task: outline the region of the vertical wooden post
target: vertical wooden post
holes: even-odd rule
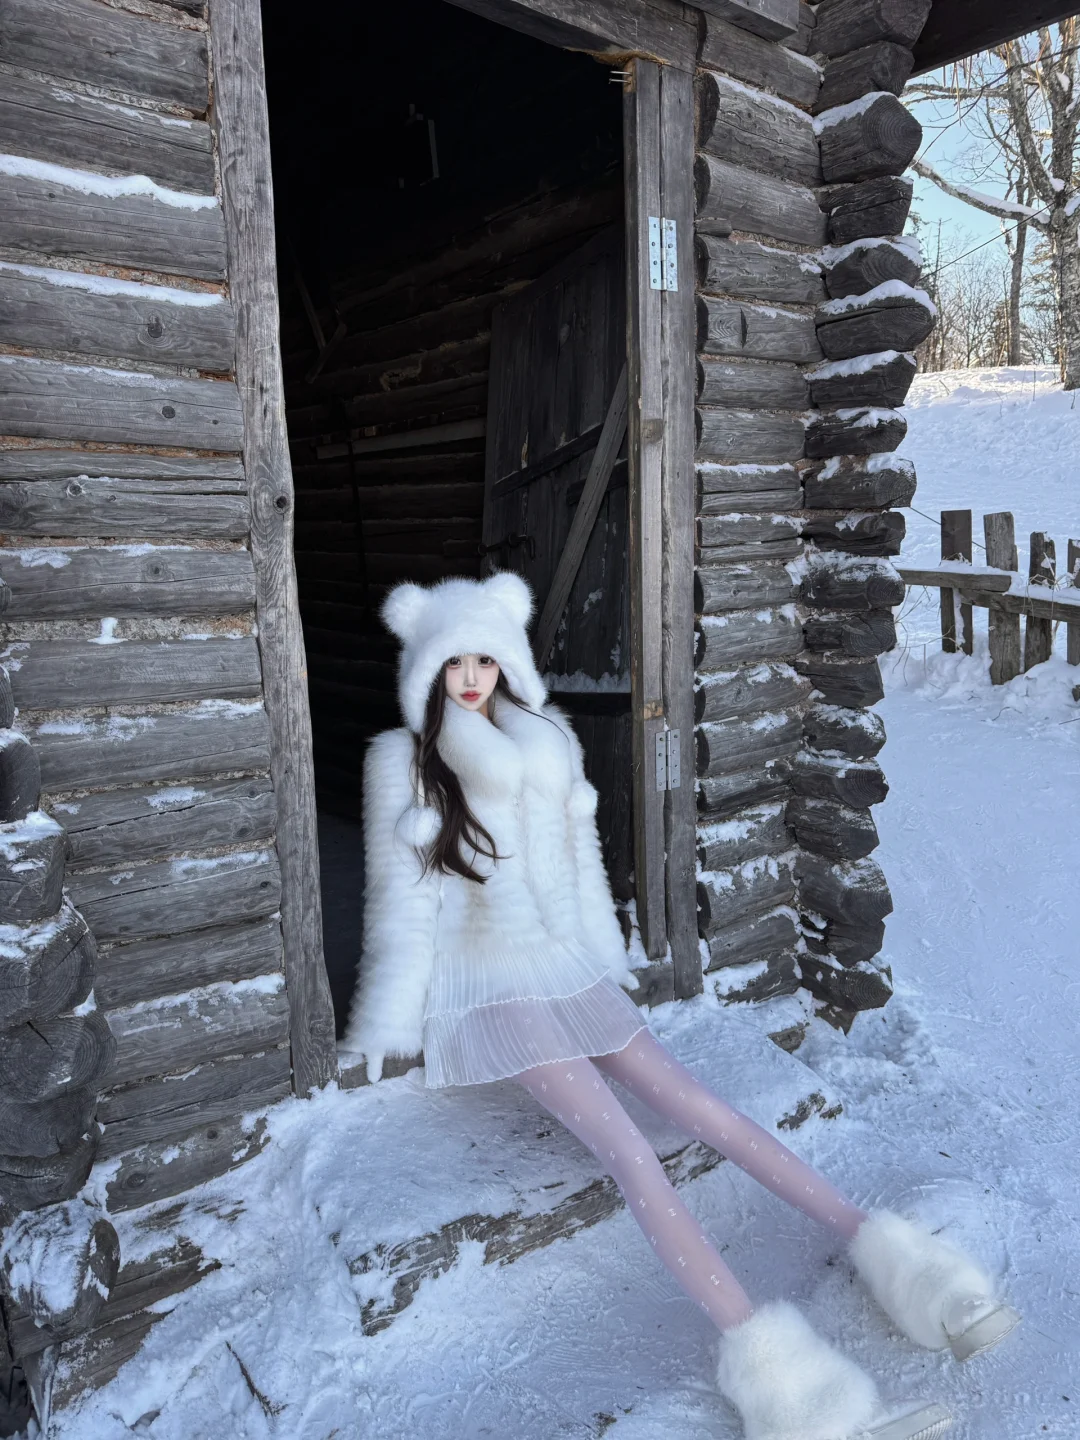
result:
[[[665,66],[660,73],[660,198],[663,217],[676,223],[678,290],[662,292],[662,350],[664,397],[664,430],[662,472],[663,550],[662,562],[663,630],[662,642],[663,690],[667,726],[680,732],[683,760],[681,785],[664,795],[667,936],[673,960],[675,996],[687,997],[703,990],[703,972],[698,937],[696,890],[696,819],[694,769],[694,620],[695,434],[694,422],[695,326],[693,171],[695,145],[693,75]]]
[[[941,511],[941,559],[950,561],[961,560],[971,563],[973,557],[972,538],[972,510]],[[941,609],[942,648],[945,653],[956,653],[956,591],[943,588],[940,593]],[[961,603],[959,607],[961,619],[961,642],[964,653],[971,655],[973,651],[973,606]]]
[[[993,685],[1006,683],[1020,673],[1020,616],[1008,613],[991,601],[989,608],[989,645],[991,661],[990,673]],[[996,568],[1014,571],[1018,569],[1018,559],[1015,541],[1013,516],[1009,511],[984,515],[984,534],[987,564]]]
[[[335,1021],[323,954],[317,827],[306,663],[293,560],[294,497],[286,428],[280,348],[271,166],[259,0],[211,0],[210,15],[215,115],[228,246],[229,283],[237,330],[236,376],[244,414],[244,463],[251,509],[251,547],[256,579],[256,609],[277,813],[277,842],[281,871],[285,976],[289,1000],[294,1089],[303,1095],[337,1077]]]
[[[635,893],[642,944],[651,960],[664,957],[667,948],[664,848],[664,791],[656,789],[655,739],[665,728],[662,675],[662,581],[664,410],[661,290],[651,288],[649,216],[660,218],[660,68],[655,62],[637,59],[630,62],[624,90],[624,175],[627,236],[628,336],[628,435],[633,798]]]
[[[1067,559],[1068,574],[1073,588],[1080,588],[1080,541],[1073,539],[1068,540]],[[1067,662],[1071,665],[1080,665],[1080,622],[1074,622],[1067,626]]]
[[[1045,532],[1032,532],[1030,536],[1029,563],[1029,583],[1054,589],[1056,578],[1056,552],[1054,542]],[[1024,650],[1023,667],[1025,671],[1050,658],[1053,644],[1053,620],[1027,615],[1025,619]]]

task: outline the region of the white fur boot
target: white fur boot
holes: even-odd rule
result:
[[[857,1271],[875,1299],[904,1334],[915,1343],[936,1351],[950,1346],[957,1359],[967,1359],[997,1344],[1015,1327],[1021,1316],[995,1299],[993,1282],[980,1265],[922,1227],[884,1209],[872,1213],[852,1239],[849,1250]]]
[[[897,1418],[875,1421],[880,1411],[875,1383],[858,1366],[817,1335],[799,1311],[789,1303],[779,1302],[760,1307],[748,1320],[725,1332],[721,1338],[717,1379],[720,1390],[736,1408],[742,1421],[744,1440],[933,1440],[947,1429],[951,1418],[941,1406],[930,1406]]]

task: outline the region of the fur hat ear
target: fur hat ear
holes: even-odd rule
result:
[[[504,608],[514,621],[523,627],[528,624],[533,608],[533,597],[527,582],[514,572],[502,571],[494,574],[483,583],[483,587],[493,600]]]
[[[400,641],[407,643],[415,632],[429,598],[428,591],[410,582],[402,582],[393,588],[385,598],[380,611],[383,622]]]

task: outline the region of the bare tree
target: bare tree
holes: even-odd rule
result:
[[[1008,308],[1010,363],[1017,363],[1021,353],[1021,292],[1029,228],[1046,239],[1059,320],[1058,360],[1066,389],[1080,388],[1080,238],[1078,232],[1080,189],[1075,172],[1080,121],[1080,97],[1076,85],[1080,19],[1070,18],[1005,45],[955,70],[952,83],[920,81],[908,88],[911,96],[954,106],[966,118],[977,115],[1007,177],[1006,197],[990,196],[943,175],[925,160],[916,160],[912,168],[947,193],[999,219],[1009,227],[1010,273]]]

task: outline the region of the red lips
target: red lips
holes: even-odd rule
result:
[[[480,698],[480,692],[474,691],[466,691],[462,693],[462,698],[469,701],[473,701]]]

